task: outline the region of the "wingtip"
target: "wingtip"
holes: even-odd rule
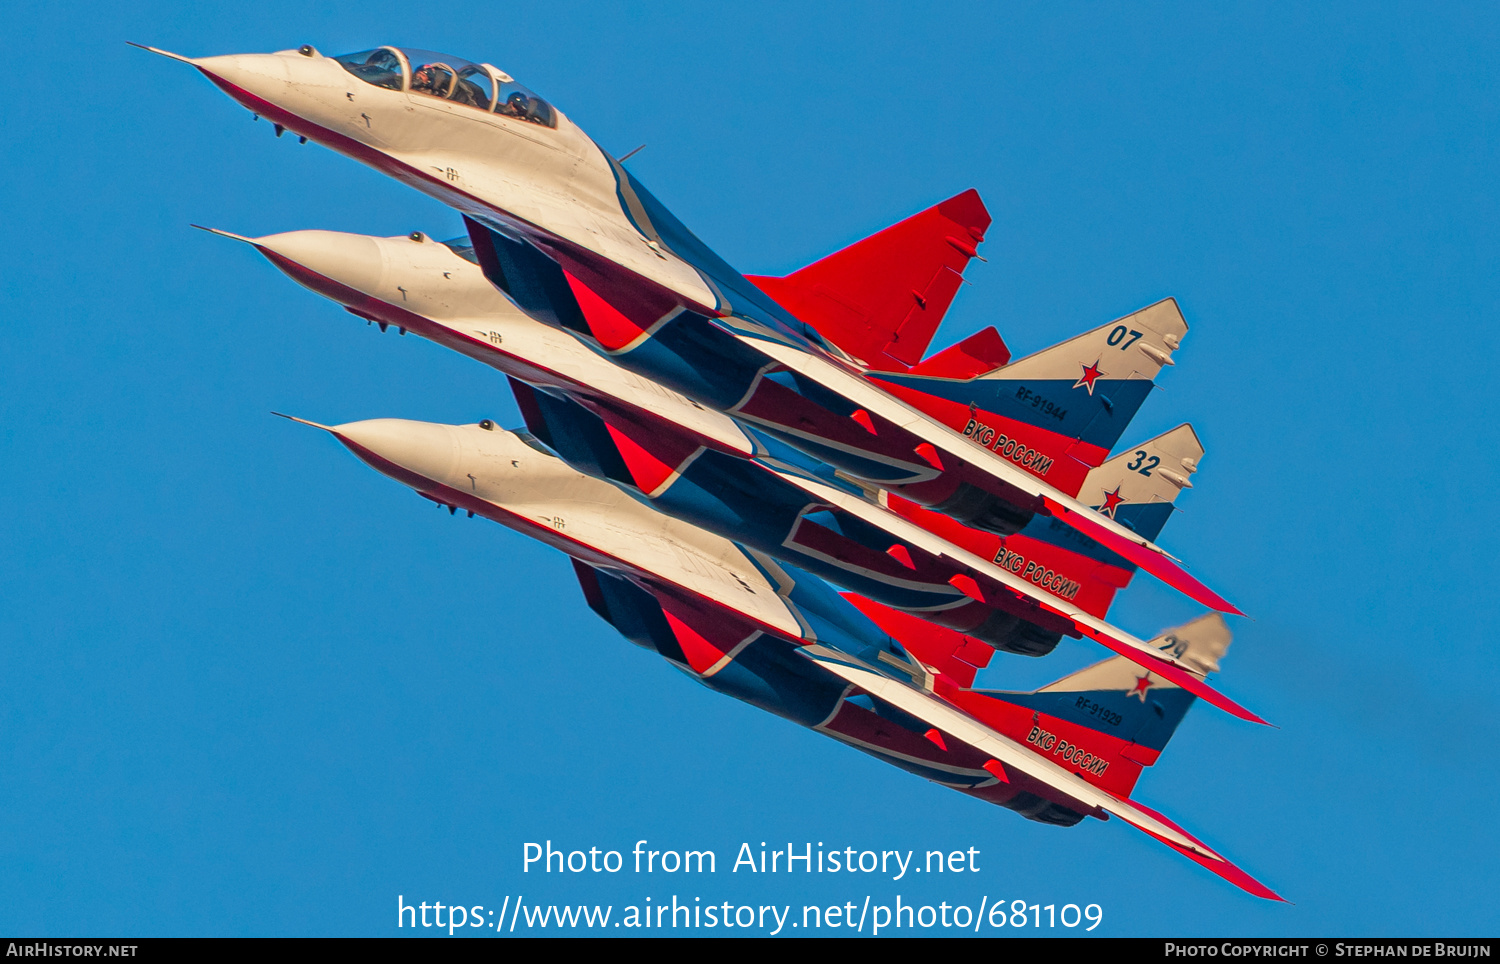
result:
[[[1129,803],[1140,811],[1154,818],[1193,842],[1193,848],[1184,847],[1179,843],[1163,837],[1149,828],[1136,823],[1137,828],[1252,896],[1286,903],[1290,903],[1263,883],[1205,844],[1170,818],[1135,799],[1130,797]]]
[[[1202,692],[1194,693],[1211,704],[1243,720],[1275,729],[1280,728],[1204,683]]]
[[[1164,583],[1198,602],[1227,615],[1245,616],[1244,612],[1222,595],[1188,572],[1186,566],[1162,550],[1159,555],[1176,564],[1172,566],[1162,566],[1150,557],[1149,553],[1133,561]]]
[[[1243,720],[1275,729],[1280,729],[1277,726],[1225,695],[1194,674],[1185,672],[1183,674],[1187,679],[1196,681],[1197,686],[1183,686],[1183,681],[1176,681],[1181,686],[1213,705]]]
[[[1223,878],[1246,893],[1259,898],[1291,905],[1290,901],[1280,895],[1255,878],[1231,863],[1223,861],[1232,869],[1232,873],[1219,873]]]
[[[1246,614],[1243,610],[1231,603],[1225,600],[1225,604],[1227,608],[1218,610],[1226,614],[1243,617],[1249,619],[1254,619]]]
[[[1257,879],[1234,865],[1228,864],[1235,869],[1233,875],[1223,875],[1228,881],[1253,896],[1272,901],[1290,904],[1291,902],[1274,891]]]

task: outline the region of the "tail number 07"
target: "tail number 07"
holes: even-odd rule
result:
[[[1130,329],[1123,325],[1119,325],[1114,328],[1107,337],[1107,344],[1112,347],[1117,347],[1122,351],[1127,349],[1137,340],[1143,336],[1142,332]]]

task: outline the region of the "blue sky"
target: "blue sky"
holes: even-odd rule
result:
[[[1497,194],[1497,13],[1485,5],[753,5],[346,5],[35,5],[8,15],[16,54],[3,130],[6,270],[0,298],[0,929],[39,934],[393,934],[395,896],[497,907],[504,897],[622,905],[677,897],[750,903],[1012,899],[1103,906],[1102,934],[1493,934],[1496,923],[1494,547]],[[645,142],[631,169],[708,243],[745,272],[781,274],[962,189],[977,187],[996,220],[938,343],[995,323],[1018,356],[1172,294],[1193,328],[1129,433],[1143,439],[1190,418],[1208,453],[1162,542],[1245,609],[1220,685],[1281,728],[1258,728],[1199,705],[1136,792],[1295,902],[1277,907],[1249,898],[1114,820],[1060,831],[972,801],[705,690],[621,639],[585,608],[565,558],[491,524],[450,517],[271,409],[331,422],[378,416],[519,423],[502,379],[416,338],[380,335],[285,279],[247,249],[187,228],[192,221],[252,235],[302,228],[448,236],[462,229],[449,210],[327,150],[272,135],[190,70],[125,46],[128,39],[199,55],[315,45],[331,54],[397,42],[494,62],[556,103],[617,155]],[[523,842],[627,850],[640,838],[675,850],[810,841],[859,849],[979,849],[983,870],[960,879],[704,878],[521,874]],[[1144,577],[1117,602],[1113,619],[1142,635],[1193,616],[1193,605]],[[986,683],[1029,688],[1101,657],[1098,649],[1069,643],[1045,660],[996,659]]]

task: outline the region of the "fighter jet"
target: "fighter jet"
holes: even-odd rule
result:
[[[616,484],[652,507],[895,608],[911,611],[1003,650],[1037,656],[1050,652],[1062,635],[1087,635],[1243,718],[1264,722],[1206,684],[1192,663],[1179,660],[1103,621],[1110,598],[1132,575],[1131,564],[1065,526],[1061,540],[1042,517],[1006,541],[907,504],[904,514],[868,500],[865,492],[793,449],[630,372],[522,312],[484,279],[462,241],[435,243],[419,232],[399,239],[306,230],[253,239],[217,232],[250,243],[289,276],[384,329],[395,325],[463,352],[508,374],[530,431],[573,468]],[[1132,526],[1153,536],[1164,523],[1178,490],[1167,471],[1139,473],[1145,460],[1195,467],[1203,451],[1185,427],[1194,449],[1190,459],[1176,449],[1183,428],[1139,448],[1132,467],[1119,458],[1101,468],[1093,486],[1112,497],[1111,512],[1140,511]],[[955,531],[937,539],[931,530],[944,527]]]
[[[693,678],[716,690],[811,728],[924,777],[1047,823],[1071,827],[1087,816],[1117,816],[1255,896],[1279,900],[1278,896],[1169,819],[1128,798],[1143,767],[1153,765],[1194,697],[1116,657],[1030,693],[995,693],[971,689],[986,649],[966,637],[861,599],[857,607],[805,573],[687,523],[653,511],[606,483],[574,471],[523,434],[503,431],[490,421],[460,427],[382,418],[323,428],[366,463],[441,505],[490,519],[568,553],[590,607],[633,642],[658,653]],[[1216,614],[1157,637],[1152,643],[1211,672],[1228,644],[1228,631]]]
[[[1187,330],[1174,302],[1164,301],[1011,367],[999,337],[989,330],[916,364],[990,220],[971,191],[783,279],[761,279],[765,291],[725,263],[664,208],[626,169],[556,108],[493,66],[426,51],[389,47],[331,58],[307,46],[277,53],[194,59],[147,48],[190,64],[256,115],[364,162],[465,212],[476,256],[487,277],[533,316],[581,335],[596,350],[707,407],[746,419],[843,472],[963,521],[1004,534],[1020,530],[1038,513],[1057,518],[1208,606],[1239,612],[1148,539],[1080,502],[1065,490],[1103,460]]]

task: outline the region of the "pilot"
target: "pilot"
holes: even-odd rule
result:
[[[412,90],[441,96],[441,92],[437,89],[442,77],[442,69],[434,64],[423,64],[413,75],[411,85]]]
[[[500,106],[498,112],[526,120],[531,120],[531,107],[528,97],[520,91],[515,91],[510,94],[505,103]]]

